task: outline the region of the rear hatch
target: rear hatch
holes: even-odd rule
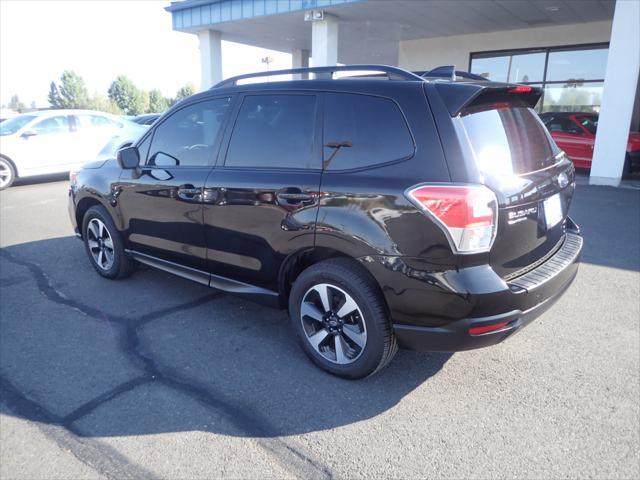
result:
[[[498,217],[496,238],[489,254],[490,263],[494,270],[506,280],[522,275],[547,259],[562,245],[567,227],[567,215],[575,187],[573,165],[555,143],[533,109],[540,95],[539,90],[525,86],[498,86],[482,85],[465,101],[458,99],[453,111],[449,112],[459,149],[459,155],[452,155],[450,160],[464,163],[451,168],[453,182],[481,183],[493,190],[498,200]]]

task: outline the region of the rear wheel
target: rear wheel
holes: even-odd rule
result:
[[[397,345],[382,296],[376,284],[356,262],[348,259],[331,259],[312,266],[302,272],[293,285],[289,301],[289,310],[292,324],[298,335],[304,351],[314,363],[324,370],[341,377],[354,379],[368,376],[386,366],[396,353]]]
[[[94,268],[101,276],[111,279],[125,278],[133,272],[135,265],[135,261],[126,255],[120,235],[106,209],[101,206],[93,206],[86,211],[83,220],[83,237],[87,254]]]
[[[11,162],[7,158],[0,157],[0,190],[8,188],[12,185],[16,177],[16,173],[15,168]]]

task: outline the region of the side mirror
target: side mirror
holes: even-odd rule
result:
[[[117,161],[119,165],[122,169],[136,169],[139,165],[140,159],[139,150],[135,147],[131,146],[120,149],[117,153]]]
[[[30,138],[30,137],[38,135],[36,134],[38,133],[34,130],[25,130],[27,131],[23,132],[21,136],[26,139]]]

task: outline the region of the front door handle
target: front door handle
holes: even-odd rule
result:
[[[277,197],[282,200],[286,200],[290,202],[301,201],[308,201],[313,199],[313,195],[309,193],[299,192],[300,193],[283,192],[277,194]]]
[[[203,189],[194,187],[194,185],[190,184],[185,184],[178,187],[178,197],[185,200],[193,200],[196,196],[201,195]]]

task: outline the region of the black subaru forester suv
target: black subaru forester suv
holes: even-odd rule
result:
[[[513,334],[554,304],[575,278],[583,242],[578,228],[567,215],[575,187],[573,165],[558,148],[533,110],[541,92],[534,87],[488,82],[443,67],[422,76],[394,67],[365,65],[300,69],[268,74],[316,75],[311,79],[242,84],[245,79],[267,75],[263,73],[235,77],[181,102],[165,113],[135,145],[119,151],[117,159],[90,163],[73,177],[70,189],[70,218],[96,271],[108,279],[124,278],[141,262],[209,286],[287,309],[306,355],[323,369],[346,378],[362,378],[386,366],[399,347],[433,351],[457,351],[493,345]],[[340,71],[363,74],[337,78]]]

